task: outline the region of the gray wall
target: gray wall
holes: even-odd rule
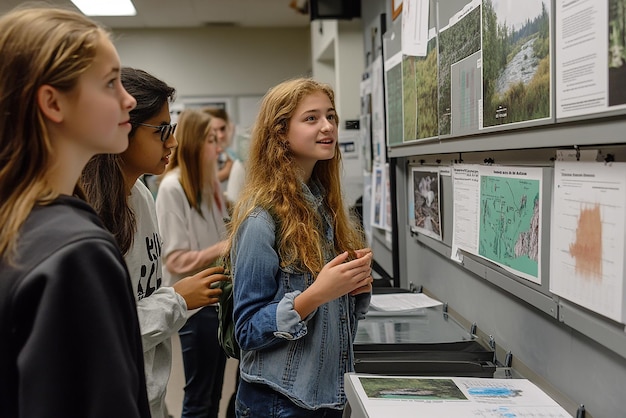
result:
[[[309,27],[297,28],[219,28],[172,29],[122,29],[114,31],[114,41],[123,65],[141,68],[164,80],[177,89],[178,97],[238,97],[261,96],[271,87],[288,78],[311,74],[311,60]]]
[[[388,154],[396,163],[397,218],[394,226],[399,237],[395,255],[390,247],[376,239],[375,259],[388,266],[391,257],[399,263],[398,278],[402,287],[421,286],[430,294],[449,305],[450,310],[469,326],[475,323],[481,340],[492,336],[497,348],[498,360],[503,361],[505,353],[510,351],[513,359],[512,366],[520,374],[531,379],[575,416],[578,406],[584,404],[587,417],[602,418],[624,417],[626,408],[626,336],[624,326],[564,303],[541,286],[531,286],[501,271],[484,261],[466,258],[464,265],[450,260],[449,230],[452,222],[451,211],[453,198],[450,179],[442,192],[444,243],[423,236],[412,234],[407,225],[407,184],[409,165],[425,160],[426,164],[449,163],[463,154],[464,162],[477,163],[494,156],[498,164],[513,164],[524,163],[550,166],[550,158],[556,149],[576,145],[601,148],[602,152],[615,152],[617,161],[625,161],[623,133],[626,129],[624,117],[567,123],[518,131],[394,148]],[[387,13],[387,29],[390,25],[391,0],[362,0],[365,53],[372,49],[371,27],[375,25],[380,13]],[[543,201],[550,201],[549,191]]]

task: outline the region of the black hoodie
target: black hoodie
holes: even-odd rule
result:
[[[96,214],[88,204],[78,198],[62,196],[49,205],[35,207],[20,230],[16,266],[10,266],[0,260],[0,418],[25,417],[51,418],[70,417],[150,417],[146,391],[141,340],[134,297],[132,293],[127,268],[113,236],[105,230]]]

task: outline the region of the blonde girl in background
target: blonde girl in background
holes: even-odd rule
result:
[[[216,135],[217,143],[221,150],[218,159],[218,179],[224,191],[232,169],[234,161],[237,159],[236,155],[230,148],[232,138],[234,131],[234,127],[226,110],[222,108],[212,107],[208,107],[203,110],[211,116],[211,127]]]
[[[102,153],[120,153],[128,147],[129,113],[136,105],[135,99],[125,91],[120,80],[120,60],[107,32],[95,22],[76,12],[46,7],[15,9],[0,18],[0,187],[0,377],[0,415],[8,417],[146,417],[150,417],[145,384],[141,338],[128,270],[114,237],[108,232],[77,186],[82,169],[92,156]]]
[[[169,285],[174,285],[182,278],[215,264],[224,251],[226,232],[224,218],[227,214],[217,177],[217,159],[220,151],[215,134],[211,126],[211,117],[208,113],[194,109],[185,109],[179,116],[176,137],[179,143],[160,183],[156,200],[156,209],[159,225],[163,238],[164,281]],[[208,417],[217,418],[222,389],[226,358],[217,338],[218,320],[216,303],[192,312],[186,323],[179,331],[186,382],[183,403],[182,418]]]
[[[338,121],[332,88],[307,77],[284,82],[269,90],[263,100],[252,132],[245,187],[232,215],[229,263],[233,279],[235,334],[241,349],[240,377],[235,410],[238,417],[341,417],[346,400],[343,388],[344,374],[353,371],[353,341],[359,320],[367,312],[371,295],[371,251],[364,247],[363,234],[348,214],[342,196],[340,181],[341,155],[338,146]]]

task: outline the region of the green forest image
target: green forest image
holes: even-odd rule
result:
[[[431,38],[427,45],[427,54],[425,58],[418,58],[416,65],[417,91],[417,112],[418,116],[417,125],[417,138],[420,139],[433,137],[438,135],[438,110],[436,105],[438,97],[437,90],[438,85],[437,82],[437,38]]]
[[[468,400],[453,380],[444,378],[440,379],[436,378],[430,379],[408,378],[390,378],[360,377],[360,381],[368,398],[402,399],[427,400]]]
[[[436,38],[431,38],[427,45],[427,55],[423,57],[403,56],[403,92],[404,114],[404,141],[410,141],[438,136],[437,89],[437,59]]]
[[[620,105],[626,103],[626,8],[626,0],[609,0],[609,49],[608,53],[609,75],[609,106]]]
[[[466,58],[480,50],[481,46],[480,27],[481,6],[472,10],[454,25],[439,33],[439,58],[440,62],[438,83],[439,87],[438,106],[439,128],[439,135],[447,135],[451,133],[451,78],[450,74],[452,65]]]
[[[483,107],[483,126],[487,127],[546,118],[550,117],[551,112],[550,105],[550,19],[548,6],[543,2],[535,17],[527,20],[518,28],[508,25],[505,21],[498,24],[498,16],[493,6],[498,0],[483,0],[482,27]]]
[[[403,141],[409,141],[417,138],[417,81],[415,66],[417,57],[404,55],[402,65],[403,93],[404,135]]]

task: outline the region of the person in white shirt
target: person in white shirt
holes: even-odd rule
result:
[[[224,218],[228,214],[222,198],[217,173],[217,161],[220,150],[215,133],[211,126],[211,115],[201,110],[187,108],[179,115],[177,137],[179,144],[159,186],[156,201],[156,209],[158,220],[164,239],[163,255],[164,259],[164,278],[170,284],[174,284],[183,277],[217,263],[222,256],[225,248],[226,228]],[[218,323],[217,305],[204,307],[193,314],[179,332],[181,343],[186,383],[182,418],[199,417],[217,417],[222,389],[226,358],[218,340]]]
[[[128,148],[121,155],[105,154],[97,155],[88,162],[81,176],[81,184],[90,202],[107,227],[114,235],[120,246],[129,270],[133,292],[135,296],[142,338],[147,390],[152,418],[168,418],[165,396],[172,363],[171,338],[186,322],[188,309],[194,309],[216,302],[221,290],[211,288],[212,283],[226,278],[221,267],[200,270],[194,275],[178,281],[170,287],[166,285],[163,279],[161,262],[163,245],[157,222],[154,198],[149,190],[140,179],[143,174],[162,174],[177,143],[174,133],[176,125],[170,122],[169,103],[174,98],[175,90],[162,81],[141,70],[126,67],[121,69],[121,80],[124,87],[137,101],[137,107],[130,112],[131,129]]]

